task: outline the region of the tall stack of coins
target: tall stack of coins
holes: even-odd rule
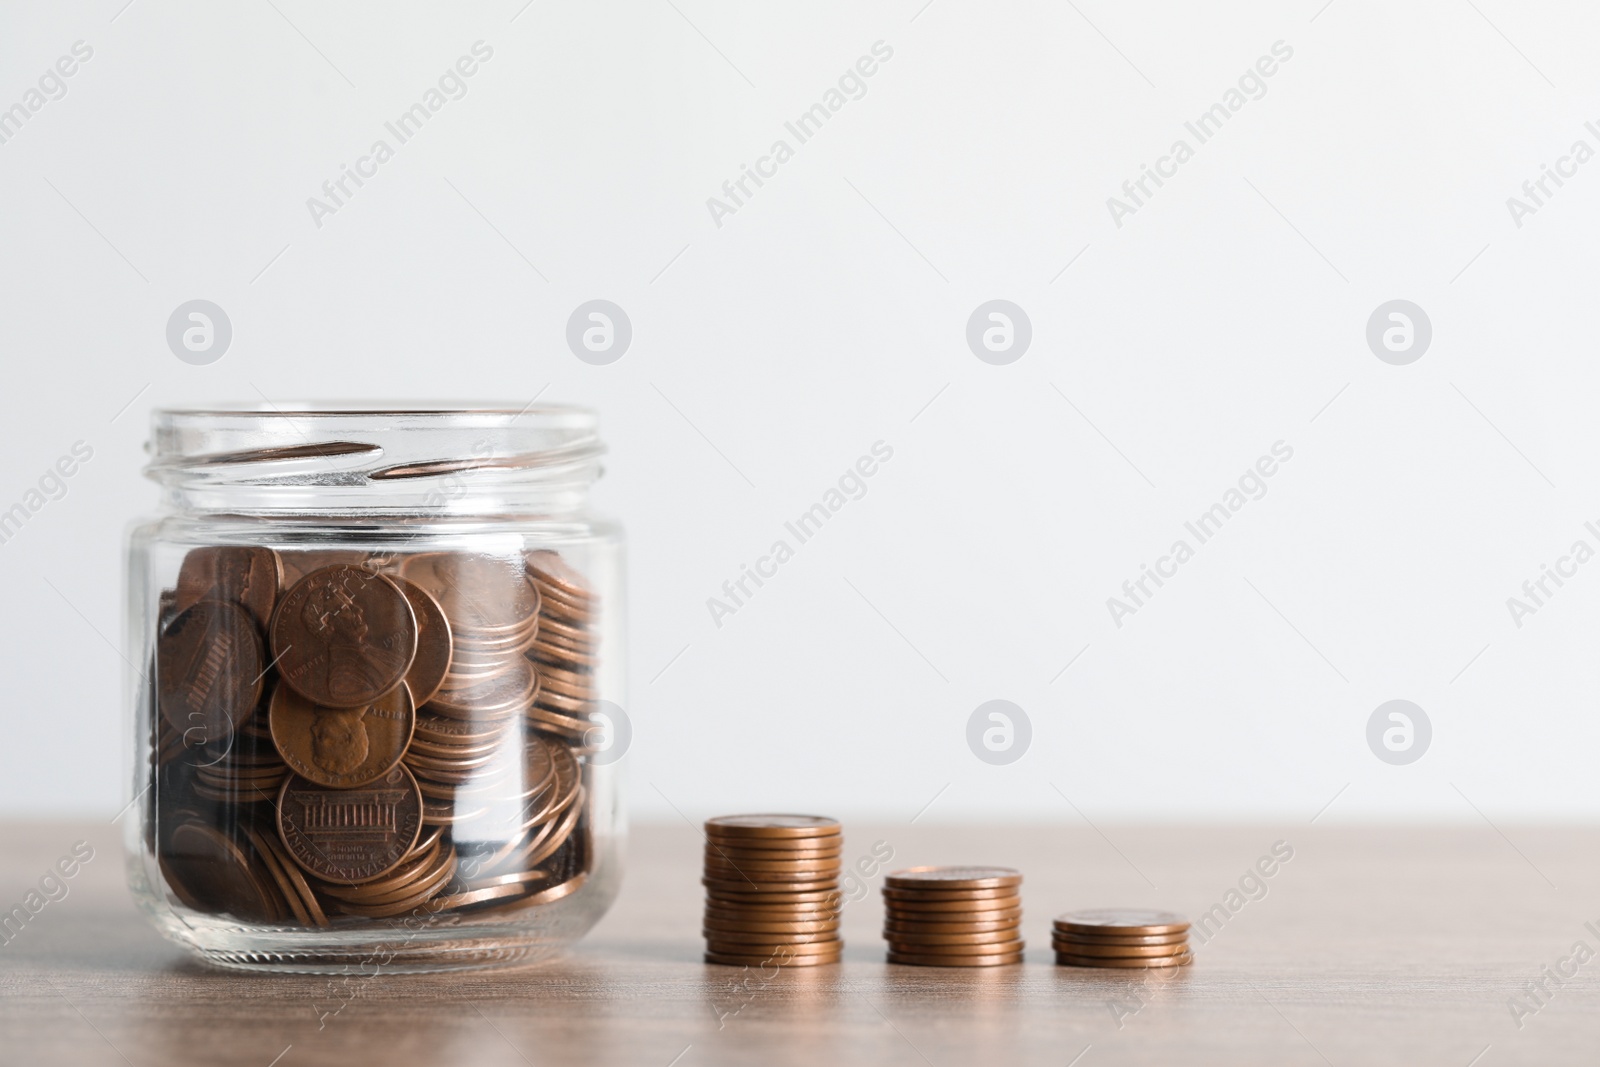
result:
[[[1085,967],[1141,969],[1188,965],[1193,959],[1187,943],[1188,920],[1175,913],[1156,910],[1111,908],[1070,912],[1053,920],[1052,944],[1058,964]]]
[[[838,962],[841,952],[838,881],[842,848],[841,824],[831,818],[802,815],[740,815],[712,818],[705,823],[706,846],[704,859],[706,963],[737,965],[810,966]]]
[[[386,556],[324,548],[281,553],[265,547],[206,546],[187,553],[173,588],[163,593],[152,675],[152,840],[164,882],[190,909],[255,922],[324,926],[416,914],[522,908],[559,899],[583,885],[591,865],[583,746],[595,692],[598,603],[578,573],[552,551],[510,557],[444,551]],[[556,671],[560,721],[548,721],[541,695],[544,670]]]
[[[929,866],[909,868],[886,875],[884,891],[886,910],[884,936],[888,944],[888,962],[899,964],[958,967],[995,966],[1022,962],[1020,872],[1002,867]]]

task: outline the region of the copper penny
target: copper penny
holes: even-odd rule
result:
[[[839,927],[838,919],[830,919],[795,921],[765,921],[721,918],[708,915],[703,919],[703,933],[713,936],[709,931],[720,931],[732,933],[746,932],[765,934],[777,933],[819,935],[837,931]]]
[[[841,866],[838,858],[830,858],[813,861],[809,860],[791,861],[736,859],[728,857],[712,849],[708,849],[703,860],[707,870],[714,868],[731,869],[737,872],[756,872],[775,875],[809,875],[819,877],[830,877],[838,874]]]
[[[833,838],[842,832],[837,820],[821,816],[782,814],[757,814],[715,817],[706,821],[704,829],[707,836],[716,841],[732,840],[736,843],[750,843],[750,839],[796,839]]]
[[[588,594],[576,594],[562,583],[549,580],[550,576],[534,567],[526,571],[530,579],[539,589],[544,602],[545,614],[571,618],[573,622],[582,625],[594,614],[596,599]]]
[[[713,892],[723,889],[759,893],[823,892],[837,889],[837,879],[819,879],[808,881],[773,881],[759,875],[743,878],[733,874],[716,876],[708,875],[702,878],[702,884]]]
[[[591,627],[567,623],[552,619],[541,620],[539,629],[542,636],[555,643],[571,646],[580,651],[591,651],[599,640]]]
[[[791,862],[838,863],[841,858],[841,850],[837,848],[827,851],[752,850],[732,847],[725,844],[707,842],[705,854],[735,864],[747,862]]]
[[[439,897],[427,902],[424,911],[433,912],[450,910],[488,901],[519,896],[523,893],[522,887],[515,885],[503,885],[489,888],[470,890]]]
[[[598,663],[598,657],[595,653],[575,651],[537,638],[528,646],[527,655],[540,663],[568,673],[572,682],[579,684],[587,679],[592,679],[593,672]]]
[[[932,955],[961,957],[978,956],[1000,956],[1018,954],[1023,951],[1024,942],[1019,939],[998,942],[968,943],[948,943],[932,945],[920,942],[907,942],[887,937],[890,952],[897,954]]]
[[[317,897],[299,869],[288,856],[275,834],[269,831],[253,833],[252,840],[256,841],[265,858],[269,855],[277,861],[280,868],[290,884],[293,893],[297,894],[309,917],[311,924],[320,927],[327,927],[329,923]]]
[[[809,904],[830,907],[838,907],[842,898],[836,887],[813,891],[798,891],[790,890],[773,893],[762,892],[745,885],[741,887],[719,886],[707,889],[708,899],[736,906],[747,904],[762,906],[783,906]]]
[[[998,897],[992,901],[895,901],[888,903],[888,912],[896,918],[915,918],[932,923],[946,923],[957,918],[965,918],[969,921],[980,921],[973,915],[986,915],[990,912],[1022,912],[1022,898],[1014,897]]]
[[[572,834],[583,814],[582,792],[581,788],[574,796],[573,801],[559,822],[551,824],[543,834],[542,841],[536,836],[531,847],[519,854],[518,861],[522,866],[533,866],[543,862],[560,848]]]
[[[783,923],[836,921],[840,916],[840,910],[824,907],[801,906],[783,907],[750,907],[730,906],[714,901],[706,901],[704,911],[704,919],[730,922]]]
[[[482,889],[505,885],[525,885],[545,880],[550,875],[546,870],[532,869],[491,876],[484,876],[464,880],[462,885],[465,890]]]
[[[912,933],[886,928],[883,932],[884,939],[894,944],[936,946],[965,945],[990,945],[1018,940],[1015,935],[1019,932],[1019,927],[1015,926],[994,931],[975,933]]]
[[[270,875],[252,863],[248,854],[230,837],[213,827],[195,820],[178,825],[170,834],[162,852],[162,861],[174,873],[189,897],[200,910],[230,914],[247,921],[271,921],[279,912],[276,907],[274,887],[269,885]]]
[[[270,548],[249,546],[207,546],[189,550],[182,563],[175,584],[174,606],[180,613],[202,600],[216,600],[237,605],[245,609],[263,630],[270,621],[282,581],[282,565],[277,553]]]
[[[407,558],[402,567],[402,575],[420,585],[435,597],[455,630],[465,633],[500,634],[521,629],[530,624],[539,611],[541,596],[523,568],[508,558],[488,555],[455,553],[429,553]]]
[[[158,702],[166,722],[184,738],[185,744],[231,743],[232,732],[251,716],[260,697],[265,670],[262,643],[249,614],[240,606],[204,599],[179,614],[158,639],[156,653]]]
[[[541,581],[554,587],[576,600],[582,601],[592,599],[593,594],[585,577],[554,550],[542,549],[528,552],[525,556],[526,567]]]
[[[546,691],[541,693],[538,699],[539,706],[572,715],[585,716],[594,710],[595,702],[593,698],[576,698],[566,697],[553,692]]]
[[[416,738],[440,745],[459,745],[473,747],[480,745],[497,743],[508,735],[507,725],[502,721],[492,722],[477,722],[452,716],[443,716],[419,706],[417,713]]]
[[[279,891],[279,898],[300,924],[306,926],[312,925],[310,915],[282,869],[278,857],[270,852],[261,834],[253,828],[247,831],[253,848],[274,881]]]
[[[523,897],[509,899],[502,903],[496,903],[487,908],[477,908],[479,913],[493,911],[497,913],[514,911],[549,904],[568,896],[582,887],[587,879],[587,873],[578,873],[576,876],[560,884],[533,893]]]
[[[291,858],[306,871],[331,883],[352,884],[377,878],[397,867],[416,843],[421,830],[422,796],[415,780],[403,764],[394,767],[378,781],[350,790],[333,790],[295,776],[285,782],[279,795],[277,819],[279,832]]]
[[[1179,955],[1187,951],[1187,943],[1160,945],[1110,945],[1085,943],[1059,938],[1052,938],[1052,947],[1059,952],[1079,956],[1113,958],[1141,958]]]
[[[314,571],[292,587],[281,599],[271,625],[271,644],[281,677],[307,699],[326,707],[358,707],[371,704],[403,680],[417,652],[417,622],[405,594],[387,578],[355,566],[340,564]]]
[[[402,759],[411,740],[415,722],[413,704],[408,686],[403,682],[369,706],[353,708],[320,708],[286,685],[277,685],[270,706],[270,726],[274,744],[289,768],[310,782],[336,789],[351,789],[381,778]]]
[[[1145,909],[1106,908],[1075,911],[1056,917],[1052,923],[1057,930],[1069,933],[1081,931],[1086,933],[1109,934],[1113,933],[1147,935],[1183,932],[1191,925],[1183,916],[1169,911]]]
[[[906,921],[902,917],[891,915],[885,921],[885,930],[908,934],[947,935],[962,935],[973,934],[989,936],[995,933],[1020,929],[1020,917],[996,921],[974,922],[959,921],[945,922],[928,922]]]
[[[898,889],[946,890],[1013,889],[1021,884],[1022,875],[1014,869],[1002,867],[954,866],[921,866],[893,872],[885,877],[885,886]]]
[[[417,648],[415,657],[405,676],[416,705],[426,704],[439,689],[451,667],[453,647],[449,623],[437,602],[423,589],[405,578],[391,578],[405,596],[412,609],[417,624]]]
[[[739,945],[747,952],[754,947],[767,948],[779,945],[785,945],[809,949],[814,946],[830,945],[838,941],[837,930],[826,930],[811,932],[779,932],[735,931],[707,928],[702,930],[702,936],[710,947],[739,951]]]
[[[520,659],[512,661],[512,668],[499,676],[460,687],[440,689],[429,703],[429,707],[440,714],[464,718],[515,714],[534,701],[539,690],[539,676],[530,662]]]
[[[1061,965],[1098,968],[1145,969],[1184,966],[1193,962],[1193,956],[1189,953],[1164,957],[1140,958],[1109,958],[1084,956],[1057,951],[1055,955],[1057,963]]]
[[[887,957],[888,963],[901,965],[948,967],[983,967],[1012,965],[1024,963],[1024,955],[1020,952],[1005,955],[974,955],[970,956],[917,954],[890,952]]]
[[[969,901],[980,907],[985,906],[979,902],[991,900],[1017,897],[1017,890],[1013,888],[926,891],[885,887],[881,891],[886,901],[937,901],[950,902]]]
[[[1069,940],[1074,943],[1111,946],[1118,945],[1178,945],[1187,942],[1187,932],[1167,934],[1141,935],[1113,935],[1105,936],[1080,932],[1068,932],[1054,927],[1053,936],[1058,939]]]

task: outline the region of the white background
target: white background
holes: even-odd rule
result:
[[[1505,602],[1598,519],[1593,304],[1600,161],[1585,167],[1519,228],[1505,202],[1600,120],[1600,9],[1491,0],[1181,3],[735,2],[353,4],[105,2],[9,5],[0,12],[0,108],[11,106],[80,39],[94,56],[0,151],[0,345],[5,373],[0,509],[17,501],[80,438],[95,457],[1,550],[0,813],[114,814],[124,797],[120,539],[156,496],[139,471],[153,405],[314,397],[543,399],[595,406],[612,450],[596,502],[631,534],[631,806],[645,818],[790,808],[923,819],[1311,819],[1423,818],[1475,822],[1596,816],[1598,561],[1516,627]],[[747,606],[715,627],[705,603],[879,439],[895,457]],[[1280,439],[1295,456],[1138,614],[1115,626],[1105,602]],[[480,39],[494,58],[334,216],[315,226],[306,203]],[[1116,226],[1105,203],[1281,39],[1294,55],[1146,206]],[[880,40],[894,56],[738,213],[715,225],[705,203]],[[1016,764],[989,767],[967,750],[967,716],[994,697],[1015,701],[1032,717],[1033,746]],[[567,316],[592,297],[626,308],[635,340],[619,363],[588,367],[565,348]],[[1009,367],[980,363],[964,340],[968,315],[991,298],[1014,300],[1032,319],[1032,347]],[[186,366],[165,345],[167,316],[195,297],[227,309],[235,340],[220,363]],[[1364,340],[1372,310],[1396,297],[1417,302],[1433,321],[1432,347],[1408,367],[1381,363]],[[1435,736],[1421,761],[1389,767],[1367,749],[1367,717],[1394,697],[1426,708]]]

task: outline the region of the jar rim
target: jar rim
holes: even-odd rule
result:
[[[226,403],[198,406],[165,406],[154,409],[151,420],[157,424],[190,418],[203,419],[257,416],[267,418],[285,418],[429,416],[462,417],[484,416],[583,417],[595,422],[595,409],[577,405],[553,403],[517,405],[498,401],[466,401],[410,406],[402,401],[365,402],[359,401],[297,401],[279,404],[268,402],[230,404]]]
[[[483,490],[510,497],[579,492],[600,475],[599,460],[604,453],[595,410],[566,404],[433,403],[408,406],[403,402],[341,402],[278,404],[266,403],[157,408],[152,414],[146,475],[190,503],[205,507],[238,506],[246,495],[252,508],[409,508],[438,495],[429,486],[446,478],[475,477]],[[486,503],[476,492],[462,507]]]

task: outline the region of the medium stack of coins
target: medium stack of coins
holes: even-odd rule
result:
[[[898,964],[957,967],[995,966],[1022,962],[1020,872],[1004,867],[931,866],[910,868],[889,874],[885,881],[886,922],[883,935],[888,943],[888,962]]]
[[[1058,964],[1071,966],[1131,969],[1159,968],[1186,965],[1194,959],[1187,943],[1188,920],[1173,912],[1139,909],[1094,909],[1063,914],[1053,921],[1052,943]]]
[[[705,823],[706,846],[704,859],[706,963],[737,965],[810,966],[838,962],[843,943],[838,934],[840,897],[838,891],[842,839],[840,823],[830,818],[801,815],[744,815],[713,818]]]
[[[179,901],[194,910],[252,921],[318,926],[446,911],[521,908],[561,898],[584,884],[592,861],[580,732],[571,726],[591,711],[598,605],[578,574],[551,551],[507,558],[459,552],[384,556],[326,549],[279,553],[263,546],[194,548],[183,560],[174,589],[163,592],[151,680],[153,813],[146,830],[165,882]],[[552,619],[568,656],[561,685],[586,695],[565,705],[559,728],[539,717],[541,630]],[[536,573],[560,580],[549,611]]]
[[[541,597],[542,611],[539,629],[527,655],[536,666],[542,683],[527,713],[529,721],[537,728],[563,738],[574,745],[587,746],[593,737],[594,723],[592,717],[597,701],[594,671],[598,662],[598,638],[593,630],[598,604],[583,578],[553,551],[543,550],[527,554],[527,575]]]

